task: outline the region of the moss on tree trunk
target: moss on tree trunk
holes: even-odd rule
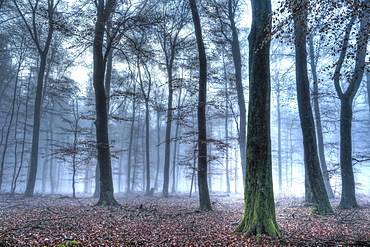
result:
[[[276,221],[274,197],[272,183],[271,164],[271,160],[269,159],[265,162],[260,159],[256,159],[254,158],[256,151],[258,152],[257,148],[247,147],[247,170],[245,192],[244,215],[240,223],[234,232],[243,232],[247,236],[255,235],[258,237],[264,234],[275,236],[279,234],[279,228]],[[269,156],[268,151],[269,153],[268,147],[261,149],[261,156]],[[271,165],[265,165],[269,163]]]
[[[270,24],[271,0],[251,0],[253,17],[251,32],[249,36],[249,100],[246,157],[245,196],[244,215],[239,225],[233,232],[244,232],[246,236],[255,235],[260,238],[262,234],[273,236],[279,235],[279,228],[276,221],[273,189],[272,174],[270,124],[270,96],[271,92],[269,50],[270,49],[269,42],[265,40],[269,33],[266,27]]]

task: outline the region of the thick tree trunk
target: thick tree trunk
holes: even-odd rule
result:
[[[249,37],[249,100],[246,157],[246,167],[244,201],[244,216],[234,232],[244,232],[247,236],[252,235],[256,235],[260,238],[264,233],[273,236],[279,235],[279,229],[276,221],[273,188],[272,173],[270,123],[270,97],[271,91],[269,54],[270,46],[269,42],[263,43],[269,32],[266,28],[270,25],[271,4],[271,0],[252,0],[252,25]]]
[[[313,211],[318,214],[333,213],[326,191],[320,167],[319,157],[317,151],[317,146],[315,128],[312,110],[310,100],[310,93],[307,69],[306,33],[306,7],[307,1],[297,3],[292,10],[294,18],[295,53],[296,63],[296,74],[297,94],[299,114],[301,122],[301,126],[303,138],[304,152],[304,159],[313,201],[314,206]]]
[[[207,152],[206,109],[207,76],[207,63],[205,49],[203,41],[201,26],[199,15],[197,7],[195,0],[189,0],[191,10],[194,24],[195,34],[196,37],[199,55],[199,77],[199,88],[198,111],[198,176],[199,198],[199,209],[203,211],[208,211],[212,210],[209,193],[207,178],[207,170],[208,166],[207,159]]]
[[[97,19],[95,25],[95,33],[93,47],[93,60],[94,66],[93,79],[93,83],[95,94],[95,100],[96,118],[95,122],[98,154],[98,161],[100,172],[100,193],[97,205],[105,206],[106,205],[116,205],[118,204],[114,197],[110,150],[109,142],[108,125],[107,100],[104,80],[106,64],[106,59],[103,55],[103,44],[106,20],[107,21],[110,14],[113,9],[115,2],[108,0],[105,7],[104,1],[99,1],[97,8]]]

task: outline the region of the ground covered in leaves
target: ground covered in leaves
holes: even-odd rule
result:
[[[241,234],[232,234],[233,230],[243,214],[243,202],[242,197],[227,197],[223,195],[212,195],[213,212],[197,212],[198,201],[195,197],[190,199],[185,196],[178,196],[169,198],[137,196],[129,197],[116,197],[122,205],[115,207],[100,207],[94,206],[97,200],[92,198],[83,198],[73,199],[63,195],[39,196],[32,198],[25,198],[21,196],[14,196],[0,195],[0,246],[140,246],[370,246],[370,202],[362,201],[360,209],[352,210],[336,210],[333,215],[319,216],[310,214],[310,207],[303,206],[300,200],[278,200],[276,208],[277,220],[281,230],[281,236],[272,238],[264,236],[260,239],[245,237]]]

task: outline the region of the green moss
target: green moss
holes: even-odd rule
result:
[[[67,246],[80,245],[81,243],[77,241],[69,241],[71,242],[67,242],[66,245]]]
[[[59,244],[53,247],[61,247],[76,246],[81,245],[81,243],[77,241],[69,241],[71,242],[67,242],[64,244]]]

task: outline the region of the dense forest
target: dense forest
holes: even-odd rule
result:
[[[340,199],[339,208],[349,209],[358,207],[357,198],[369,195],[370,142],[366,137],[370,129],[370,76],[368,53],[370,0],[304,0],[282,1],[258,0],[94,0],[0,0],[0,7],[0,168],[0,193],[33,197],[38,194],[67,194],[73,197],[92,196],[99,198],[97,205],[117,205],[115,195],[158,195],[165,198],[180,194],[199,197],[199,210],[212,211],[210,198],[215,194],[244,194],[244,216],[235,230],[249,234],[280,234],[275,218],[274,198],[304,197],[307,202],[313,203],[315,214],[332,213],[330,199]]]

